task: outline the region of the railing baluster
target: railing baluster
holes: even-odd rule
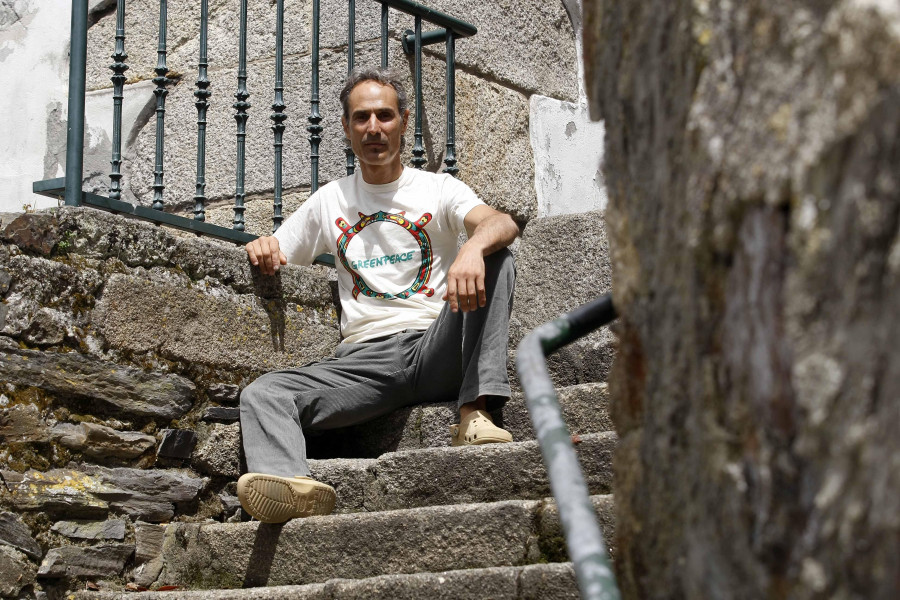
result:
[[[415,87],[416,103],[415,126],[414,142],[412,163],[415,168],[422,169],[426,162],[424,157],[425,149],[423,144],[422,121],[423,114],[422,73],[422,18],[416,15],[415,20]]]
[[[284,111],[286,107],[283,98],[283,38],[284,0],[277,0],[276,7],[276,54],[274,100],[272,107],[273,112],[270,118],[275,123],[272,127],[274,134],[274,148],[275,160],[273,214],[273,234],[281,225],[283,220],[282,211],[282,160],[284,121],[288,118]]]
[[[197,171],[196,180],[194,219],[198,221],[205,221],[205,167],[207,112],[209,104],[208,99],[213,93],[209,90],[210,83],[207,72],[208,64],[207,46],[208,38],[208,0],[202,0],[201,9],[200,49],[199,49],[197,89],[193,95],[198,99],[195,103],[198,113]]]
[[[321,138],[321,133],[323,129],[320,124],[321,120],[319,109],[319,34],[320,12],[320,0],[313,0],[312,62],[311,83],[311,108],[308,120],[310,124],[306,129],[310,134],[309,139],[311,147],[310,157],[311,161],[311,193],[317,192],[318,187],[319,145]]]
[[[382,4],[381,15],[381,67],[385,69],[388,67],[388,34],[389,12],[389,8],[387,4]]]
[[[348,75],[353,71],[354,67],[355,43],[355,0],[349,0],[348,5]],[[348,140],[345,147],[346,163],[346,171],[347,175],[352,175],[355,170],[355,156]]]
[[[247,101],[249,94],[246,84],[247,78],[246,67],[247,25],[247,0],[240,1],[239,49],[238,88],[235,95],[236,101],[233,106],[236,110],[235,118],[237,123],[237,154],[235,204],[234,209],[233,229],[244,231],[245,227],[244,216],[244,206],[245,194],[244,190],[246,125],[248,117],[247,111],[252,105]]]
[[[88,0],[73,0],[72,5],[70,33],[71,37],[70,53],[68,97],[68,117],[65,178],[65,206],[81,206],[82,196],[85,108]]]
[[[163,192],[164,188],[163,179],[164,120],[165,110],[165,101],[168,91],[165,86],[170,81],[165,77],[168,72],[166,62],[167,0],[160,0],[159,23],[158,62],[155,72],[157,76],[152,80],[157,86],[154,92],[157,100],[156,109],[156,146],[154,178],[154,197],[152,208],[158,210],[163,210]]]
[[[109,197],[117,200],[121,198],[121,165],[122,161],[121,146],[123,87],[126,79],[124,74],[128,67],[125,63],[127,56],[124,49],[125,34],[124,29],[125,6],[124,0],[118,0],[117,7],[115,43],[115,52],[111,57],[115,62],[109,67],[115,74],[110,78],[114,84],[113,99],[113,132],[110,183]]]
[[[456,177],[458,173],[457,161],[455,147],[455,35],[449,28],[446,33],[446,111],[447,115],[446,126],[446,140],[445,167],[444,172]]]

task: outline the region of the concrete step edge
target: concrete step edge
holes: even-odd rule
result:
[[[367,513],[344,514],[295,520],[278,526],[257,523],[213,524],[172,523],[166,529],[156,576],[151,581],[159,585],[174,585],[195,589],[219,589],[321,583],[336,578],[363,579],[383,575],[496,567],[514,567],[543,562],[562,562],[568,560],[554,501],[545,499],[427,507]],[[613,500],[611,494],[591,497],[601,525],[608,540],[614,539]],[[144,564],[135,568],[146,576]]]
[[[497,501],[511,499],[540,499],[552,494],[538,443],[533,441],[478,446],[429,448],[388,453],[376,459],[330,459],[309,461],[313,477],[334,487],[338,495],[337,513],[368,512],[425,506]],[[618,439],[614,432],[578,435],[576,447],[589,491],[596,494],[609,493],[612,487],[612,458]]]
[[[580,598],[571,562],[538,564],[513,567],[494,567],[423,573],[383,575],[362,579],[332,579],[323,583],[229,590],[174,590],[159,592],[152,591],[129,593],[126,599],[133,600],[354,600],[419,600],[423,598],[453,598],[457,600],[533,600],[551,598],[563,600]],[[122,597],[120,592],[82,592],[75,594],[74,600],[114,600]]]

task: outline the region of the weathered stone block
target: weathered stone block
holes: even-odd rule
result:
[[[515,255],[517,273],[516,292],[510,326],[511,346],[516,346],[526,334],[538,326],[610,291],[612,287],[608,244],[602,211],[537,219],[529,222],[518,245]]]
[[[542,547],[546,559],[552,561],[565,561],[570,560],[556,502],[552,498],[546,500],[541,510],[539,527]],[[614,557],[615,553],[615,504],[613,495],[592,495],[590,499],[608,552]]]
[[[455,403],[433,403],[406,408],[362,424],[323,432],[308,432],[308,452],[311,457],[319,458],[342,457],[377,457],[385,453],[423,448],[445,447],[450,445],[449,426],[459,421]],[[608,408],[608,389],[605,383],[586,383],[579,385],[559,388],[558,395],[565,421],[573,434],[581,434],[611,431],[613,427]],[[502,410],[495,413],[495,420],[513,434],[514,441],[534,440],[534,432],[524,399],[520,392],[516,392]],[[574,374],[578,366],[560,361],[559,370],[566,369],[565,379],[587,378],[581,370]]]
[[[240,425],[235,423],[226,425],[220,424],[212,425],[207,437],[200,444],[192,458],[192,466],[200,472],[208,475],[236,478],[240,476],[240,446],[241,440]]]
[[[196,433],[190,430],[165,429],[161,433],[161,438],[159,447],[156,454],[161,457],[180,459],[189,459],[197,441],[197,437]]]
[[[150,586],[157,578],[162,569],[163,563],[161,554],[166,530],[166,526],[139,522],[135,526],[135,552],[134,559],[135,565],[131,575],[135,584],[142,586]]]
[[[606,381],[616,354],[617,340],[610,327],[603,327],[581,338],[558,350],[546,358],[546,363],[551,379],[556,387],[560,388],[582,384]],[[518,373],[515,368],[515,351],[509,351],[509,371],[512,389],[520,389]]]
[[[239,407],[225,407],[215,406],[206,408],[204,411],[202,419],[205,421],[216,421],[228,423],[238,421],[240,417],[240,411]]]
[[[155,437],[135,432],[128,432],[118,431],[110,427],[89,423],[81,423],[77,425],[63,423],[54,427],[51,436],[64,446],[94,458],[102,458],[111,457],[123,459],[131,459],[139,456],[156,445]]]
[[[223,509],[222,515],[225,519],[230,521],[236,518],[238,511],[242,508],[238,497],[234,495],[222,492],[217,496],[222,505]]]
[[[494,600],[517,600],[519,570],[497,567],[470,571],[453,571],[441,573],[418,573],[406,575],[387,575],[360,580],[340,580],[327,583],[325,588],[337,597],[348,600],[362,600],[372,598],[390,598],[398,600],[410,600],[445,596],[456,598],[490,598]]]
[[[74,577],[114,577],[122,573],[125,563],[134,552],[134,546],[129,544],[109,544],[100,546],[86,547],[66,546],[49,550],[37,573],[38,577],[51,578]]]
[[[20,516],[14,513],[4,511],[0,513],[0,544],[4,544],[22,552],[35,559],[40,559],[42,555],[42,551],[36,540],[32,537],[30,528],[23,522]]]
[[[48,256],[59,240],[59,223],[56,217],[50,213],[38,213],[36,214],[24,214],[11,221],[0,234],[0,238],[5,242],[17,245],[20,249]]]
[[[537,499],[552,494],[537,442],[523,442],[512,444],[494,444],[477,447],[441,448],[392,453],[382,456],[374,466],[376,474],[367,504],[369,510],[387,510],[429,505],[477,502],[492,502],[508,498]],[[589,490],[595,493],[609,493],[612,483],[612,455],[617,439],[613,432],[601,434],[585,434],[576,446]]]
[[[56,213],[61,223],[60,227],[68,241],[67,254],[103,261],[113,257],[128,267],[148,267],[172,265],[172,258],[179,245],[171,231],[147,222],[116,215],[90,208],[72,207],[62,207]]]
[[[437,0],[427,5],[431,8],[445,12],[476,25],[479,31],[474,37],[456,41],[456,59],[459,64],[487,79],[499,81],[510,87],[570,101],[577,100],[578,88],[575,37],[570,18],[561,2],[543,2],[539,0],[480,2],[476,0]],[[443,45],[431,46],[427,51],[443,56]],[[396,28],[410,28],[411,18],[398,16],[404,23]],[[527,68],[523,68],[523,60],[527,56]]]
[[[534,154],[530,143],[529,124],[529,107],[527,98],[519,92],[461,73],[457,78],[457,147],[461,180],[467,183],[486,203],[499,210],[509,213],[521,224],[537,217],[537,199],[534,183]]]
[[[285,301],[278,297],[268,300],[255,296],[218,293],[214,295],[176,285],[170,285],[125,275],[113,275],[109,280],[94,315],[95,324],[107,340],[116,347],[137,352],[157,351],[176,359],[218,368],[266,371],[302,364],[331,354],[339,339],[335,310],[319,310]]]
[[[578,589],[574,569],[570,563],[525,566],[522,570],[517,582],[518,600],[541,600],[549,598],[556,600],[578,600],[582,597]]]
[[[24,350],[8,350],[0,354],[0,375],[4,380],[17,385],[35,386],[64,396],[68,395],[98,400],[122,413],[170,419],[183,415],[190,408],[194,392],[194,384],[182,377],[170,374],[150,373],[74,353],[53,353]]]
[[[101,485],[98,481],[84,474],[72,470],[43,472],[29,471],[23,474],[10,471],[3,471],[2,475],[6,484],[0,491],[6,502],[18,511],[41,511],[53,516],[68,518],[88,518],[105,516],[109,508],[109,503],[91,493],[100,489]]]
[[[609,393],[607,383],[588,383],[559,389],[557,393],[564,421],[570,433],[583,435],[614,430],[609,410]],[[527,440],[534,439],[534,432],[530,416],[527,409],[524,396],[517,392],[502,411],[502,426],[513,434],[515,440]]]
[[[23,589],[35,583],[36,567],[25,555],[7,546],[0,545],[0,597],[9,598],[17,598]]]
[[[211,385],[207,389],[207,393],[208,397],[211,401],[232,406],[236,406],[239,402],[240,392],[240,388],[235,385],[220,383]]]
[[[310,460],[309,464],[313,479],[329,483],[334,488],[338,498],[335,510],[339,512],[358,512],[374,510],[378,510],[373,501],[371,490],[376,478],[376,468],[378,461],[371,459],[331,459],[327,460]]]
[[[61,344],[65,338],[67,331],[71,324],[70,317],[58,310],[47,308],[40,308],[25,331],[20,335],[28,344],[39,346],[49,346]]]
[[[104,521],[62,521],[55,523],[50,530],[69,538],[83,540],[123,540],[126,533],[126,521],[119,519],[113,519]]]
[[[24,442],[47,442],[49,438],[49,430],[42,418],[38,407],[30,404],[16,405],[7,408],[0,409],[0,439],[7,443]]]
[[[86,324],[86,310],[91,308],[102,283],[102,278],[96,270],[89,268],[80,268],[40,257],[19,255],[11,258],[8,267],[12,280],[5,304],[8,310],[2,330],[4,334],[14,336],[25,335],[30,342],[40,344],[60,343],[73,326]]]
[[[461,505],[364,514],[351,514],[293,520],[282,526],[268,526],[254,523],[204,525],[174,524],[177,533],[168,536],[163,555],[166,563],[158,583],[223,588],[322,582],[337,576],[359,578],[382,574],[434,571],[504,565],[518,565],[536,558],[536,542],[532,529],[537,502],[510,501],[483,505]]]
[[[92,465],[80,465],[79,470],[67,469],[56,469],[44,473],[32,470],[25,473],[2,471],[6,485],[2,495],[16,510],[42,511],[54,516],[91,518],[105,516],[108,511],[123,512],[133,518],[151,521],[164,521],[172,518],[177,505],[195,501],[204,487],[207,479],[198,479],[176,471],[144,470],[125,468],[110,469]]]

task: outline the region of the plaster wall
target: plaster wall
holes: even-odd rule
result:
[[[530,97],[530,138],[535,160],[535,186],[537,197],[537,216],[544,217],[587,212],[606,209],[607,195],[602,172],[605,130],[603,121],[593,121],[588,113],[585,89],[582,31],[582,0],[562,0],[572,22],[576,38],[578,81],[578,101],[574,103],[535,94]]]
[[[0,111],[5,117],[4,135],[0,139],[0,211],[21,211],[26,204],[36,208],[55,206],[55,201],[32,194],[30,182],[48,177],[63,176],[62,166],[54,159],[45,166],[45,157],[65,152],[65,119],[70,19],[60,17],[68,13],[70,4],[67,0],[3,0],[0,6],[0,87],[4,92],[0,97]],[[48,122],[62,124],[58,127],[48,126]]]

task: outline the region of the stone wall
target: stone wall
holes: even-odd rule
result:
[[[732,3],[645,0],[591,3],[585,14],[586,69],[592,113],[607,125],[608,228],[621,343],[610,380],[616,426],[622,440],[616,458],[617,564],[626,598],[896,598],[900,579],[900,453],[896,433],[900,424],[900,359],[896,353],[900,307],[900,177],[900,14],[895,3],[843,0],[815,3],[756,0]]]
[[[233,484],[240,468],[237,398],[241,387],[266,370],[304,363],[331,354],[340,337],[332,287],[333,272],[321,267],[290,267],[273,279],[251,269],[242,248],[174,233],[162,228],[89,209],[62,209],[52,212],[4,216],[0,236],[0,394],[0,597],[16,597],[20,590],[32,591],[37,576],[44,591],[65,591],[75,579],[122,578],[127,564],[131,581],[145,581],[154,568],[145,564],[158,555],[162,530],[153,523],[232,518],[238,506]]]

